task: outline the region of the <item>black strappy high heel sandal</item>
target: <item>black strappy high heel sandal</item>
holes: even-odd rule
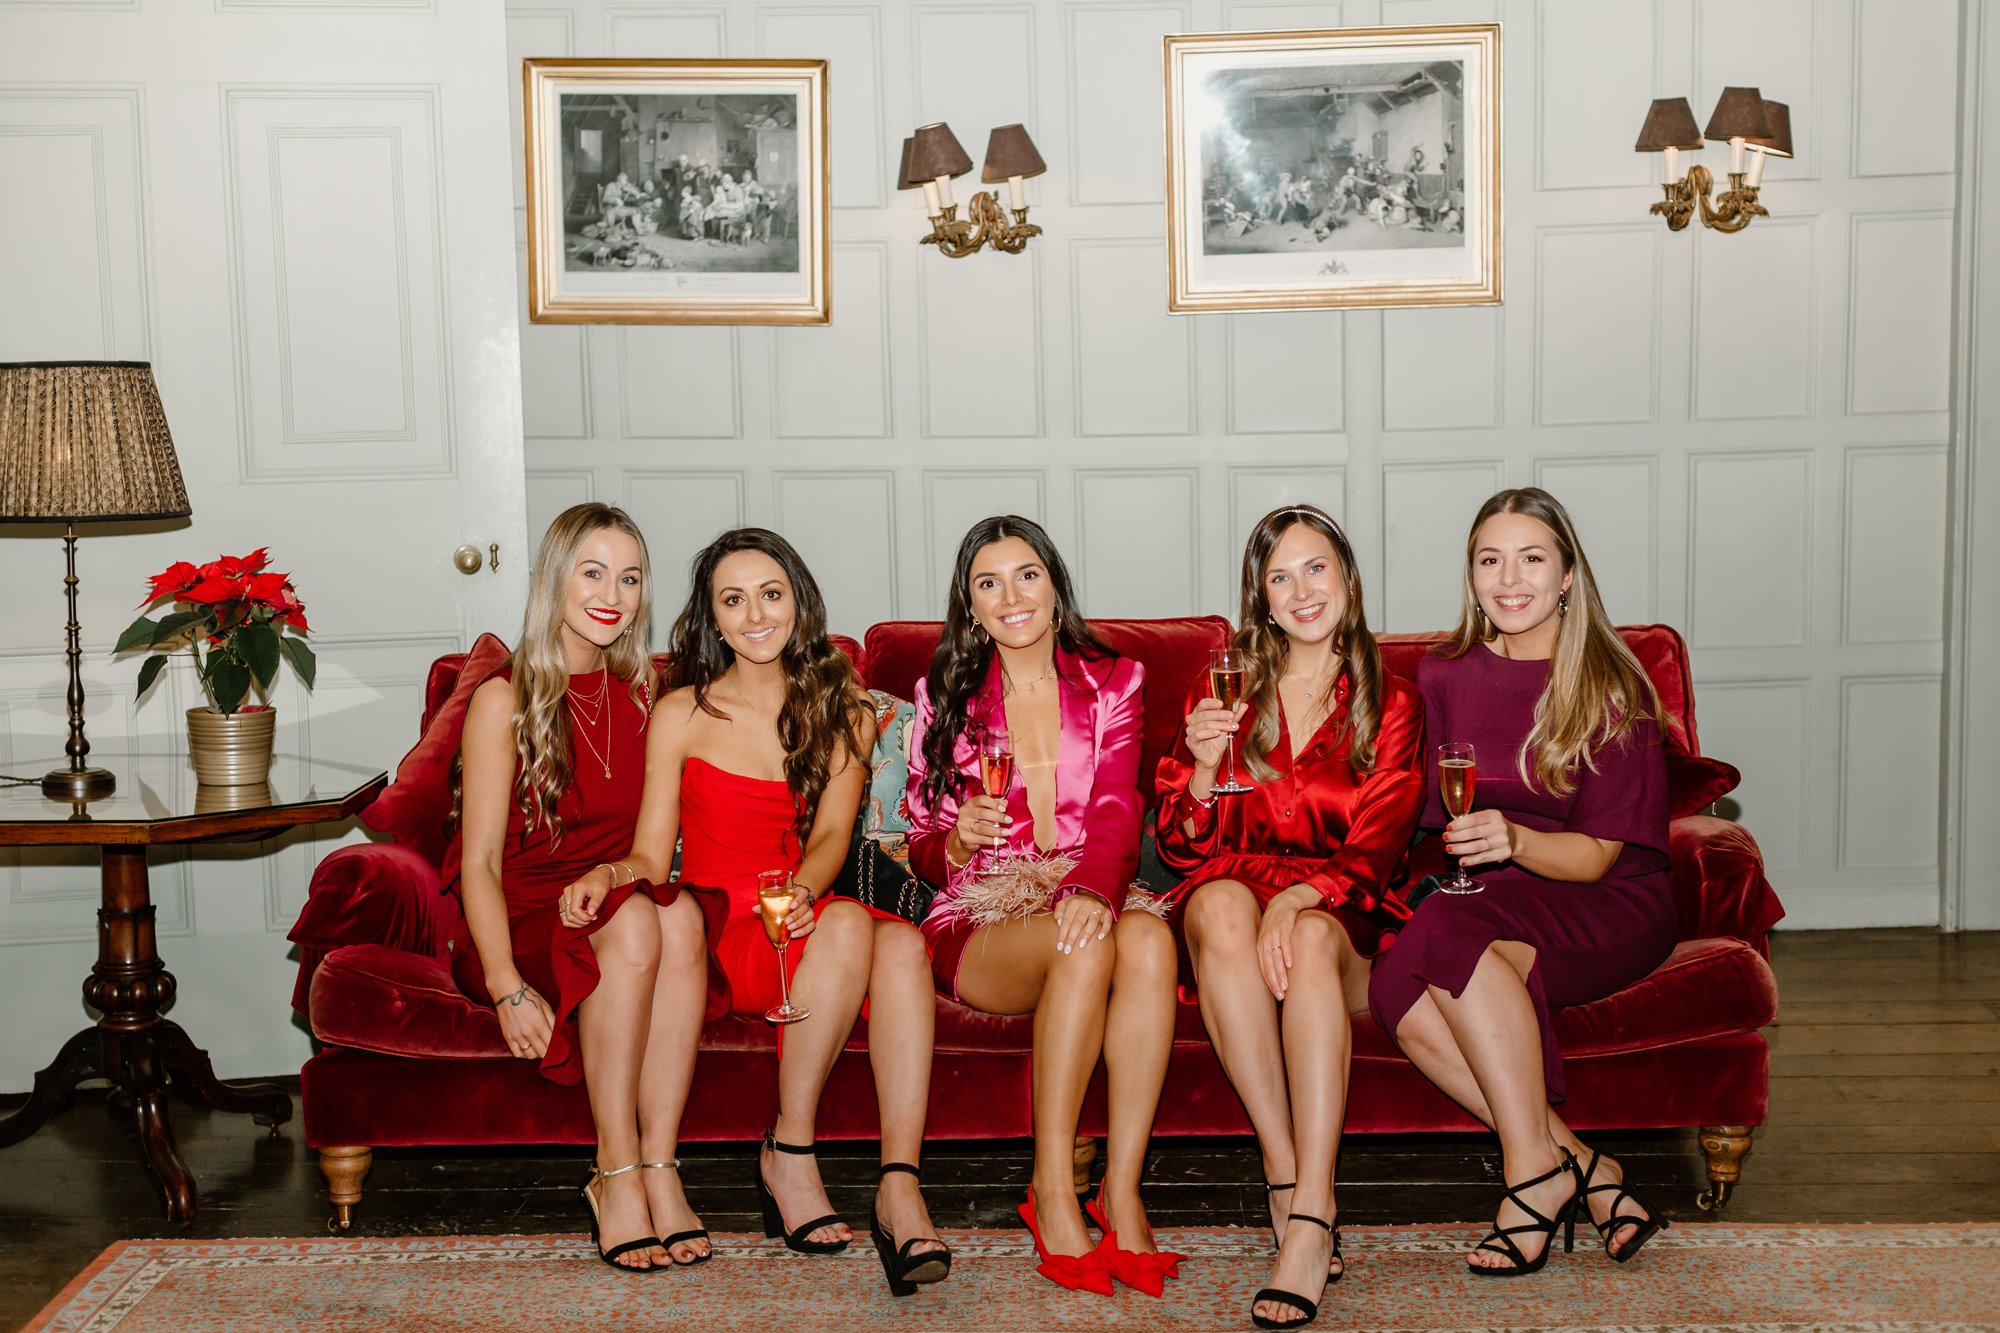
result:
[[[1319,1304],[1289,1291],[1268,1287],[1259,1290],[1253,1298],[1252,1322],[1257,1328],[1269,1330],[1289,1330],[1303,1328],[1316,1320],[1319,1312]],[[1288,1304],[1303,1313],[1298,1317],[1287,1320],[1272,1319],[1255,1314],[1254,1305],[1266,1302]],[[1291,1212],[1286,1223],[1303,1222],[1318,1226],[1335,1236],[1335,1254],[1339,1253],[1337,1234],[1330,1224],[1319,1218]],[[1328,1283],[1322,1285],[1329,1285],[1335,1279],[1329,1274]]]
[[[871,1205],[870,1222],[871,1239],[877,1251],[892,1296],[901,1297],[913,1294],[918,1285],[943,1281],[949,1274],[953,1257],[947,1247],[912,1254],[912,1247],[928,1242],[942,1245],[932,1237],[917,1237],[903,1241],[899,1247]],[[880,1166],[878,1178],[893,1172],[905,1172],[921,1180],[920,1168],[912,1164],[893,1162]]]
[[[1341,1235],[1339,1227],[1336,1223],[1329,1228],[1332,1238],[1332,1251],[1329,1262],[1328,1284],[1339,1282],[1345,1276],[1345,1263],[1341,1248]],[[1274,1194],[1279,1191],[1296,1189],[1296,1182],[1281,1184],[1267,1184],[1267,1194]],[[1281,1247],[1281,1237],[1274,1236],[1274,1251]],[[1341,1265],[1337,1269],[1332,1266],[1336,1262]]]
[[[1534,1220],[1514,1227],[1496,1227],[1474,1248],[1501,1254],[1511,1260],[1513,1266],[1504,1268],[1482,1266],[1468,1263],[1470,1270],[1479,1276],[1502,1277],[1534,1274],[1545,1265],[1554,1246],[1554,1234],[1560,1226],[1565,1228],[1564,1251],[1573,1251],[1575,1216],[1583,1196],[1580,1186],[1557,1210],[1553,1218],[1545,1216],[1522,1199],[1522,1192],[1567,1173],[1574,1177],[1576,1170],[1574,1157],[1563,1149],[1558,1166],[1527,1181],[1505,1186],[1503,1197]],[[1531,1262],[1512,1238],[1517,1235],[1541,1235],[1546,1239],[1539,1254]]]
[[[647,1236],[619,1244],[606,1251],[599,1246],[600,1226],[600,1212],[597,1196],[591,1193],[590,1185],[639,1169],[642,1164],[634,1163],[623,1167],[607,1170],[593,1166],[592,1174],[579,1191],[591,1215],[590,1241],[600,1260],[608,1266],[627,1274],[641,1274],[654,1273],[672,1265],[659,1265],[649,1261],[645,1267],[628,1266],[616,1262],[622,1255],[662,1245],[658,1238]]]
[[[816,1242],[806,1239],[813,1231],[825,1226],[841,1224],[841,1219],[833,1213],[817,1218],[789,1230],[785,1228],[781,1212],[773,1194],[765,1180],[759,1159],[754,1164],[753,1176],[761,1204],[764,1235],[771,1238],[782,1237],[787,1249],[806,1254],[832,1254],[844,1251],[851,1242],[846,1240]],[[814,1145],[798,1146],[777,1141],[773,1129],[766,1132],[763,1143],[774,1151],[794,1155],[814,1156],[816,1151]]]
[[[675,1245],[691,1241],[709,1239],[709,1233],[704,1227],[682,1231],[660,1238],[659,1243],[667,1252],[675,1267],[692,1267],[708,1261],[713,1255],[713,1248],[686,1261],[673,1258],[672,1250]],[[642,1169],[678,1170],[680,1165],[679,1158],[661,1162],[643,1162],[639,1164]]]
[[[1605,1255],[1617,1263],[1626,1263],[1657,1233],[1671,1225],[1642,1193],[1622,1180],[1591,1184],[1602,1154],[1593,1149],[1588,1168],[1579,1170],[1570,1159],[1579,1181],[1578,1204],[1587,1211],[1589,1195],[1614,1190],[1609,1219],[1603,1224],[1592,1223],[1604,1240]],[[1611,1248],[1614,1237],[1625,1225],[1637,1228],[1635,1235],[1615,1254]],[[1619,1211],[1621,1206],[1628,1199],[1643,1210],[1643,1215]]]

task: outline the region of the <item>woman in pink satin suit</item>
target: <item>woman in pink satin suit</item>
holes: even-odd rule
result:
[[[1033,1085],[1035,1159],[1028,1201],[1019,1209],[1043,1259],[1038,1271],[1065,1287],[1111,1294],[1113,1277],[1158,1296],[1180,1257],[1156,1253],[1140,1194],[1140,1175],[1171,1045],[1175,1006],[1176,953],[1171,934],[1145,891],[1133,892],[1144,802],[1139,790],[1144,670],[1105,647],[1082,618],[1061,558],[1039,525],[1006,515],[976,523],[959,547],[941,641],[916,699],[908,790],[912,866],[940,889],[923,927],[938,989],[972,1008],[996,1014],[1034,1014]],[[1105,1236],[1095,1248],[1072,1191],[1073,1145],[1084,1093],[1101,1053],[1108,1075],[1107,1160],[1102,1188],[1087,1207]],[[995,770],[991,796],[985,793],[983,766]]]

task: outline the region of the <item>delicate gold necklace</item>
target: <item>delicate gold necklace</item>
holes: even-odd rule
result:
[[[613,776],[610,756],[613,746],[612,730],[609,718],[605,716],[605,707],[609,697],[607,664],[601,690],[595,700],[598,705],[598,714],[590,716],[586,726],[584,710],[579,706],[572,692],[568,700],[570,710],[577,723],[575,731],[602,767],[605,778],[609,779]],[[604,720],[605,743],[601,752],[589,735],[589,726],[595,726],[601,716]]]
[[[596,725],[602,715],[604,705],[609,696],[608,663],[601,670],[600,687],[587,696],[583,695],[572,686],[567,691],[572,706],[578,709],[580,716],[587,716],[592,725]]]
[[[1003,697],[1014,694],[1022,689],[1033,687],[1046,680],[1054,678],[1056,674],[1055,665],[1053,659],[1041,675],[1022,684],[1017,684],[1002,664],[1003,682]]]

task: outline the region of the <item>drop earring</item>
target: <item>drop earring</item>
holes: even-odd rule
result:
[[[1565,588],[1564,590],[1559,591],[1558,602],[1558,611],[1559,615],[1566,615],[1569,605],[1569,597],[1568,592]]]

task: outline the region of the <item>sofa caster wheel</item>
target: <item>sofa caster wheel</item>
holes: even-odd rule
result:
[[[1743,1159],[1751,1149],[1755,1126],[1733,1125],[1729,1126],[1703,1126],[1699,1133],[1699,1142],[1706,1159],[1709,1188],[1697,1196],[1697,1207],[1704,1212],[1716,1215],[1727,1205],[1740,1178]]]
[[[351,1230],[353,1211],[362,1198],[362,1183],[372,1163],[372,1148],[365,1146],[352,1147],[328,1147],[319,1149],[319,1164],[329,1187],[329,1200],[335,1212],[328,1222],[328,1232]]]
[[[1719,1213],[1728,1203],[1733,1194],[1734,1182],[1718,1181],[1713,1183],[1709,1189],[1702,1191],[1697,1195],[1696,1204],[1700,1210],[1710,1213]]]

